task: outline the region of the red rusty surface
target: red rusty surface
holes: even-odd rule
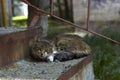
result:
[[[82,28],[82,27],[76,24],[71,22],[59,17],[54,15],[53,12],[53,2],[55,1],[51,0],[50,1],[50,7],[51,5],[50,9],[50,13],[47,12],[38,8],[30,3],[29,1],[25,0],[20,0],[24,2],[33,8],[40,12],[42,12],[42,13],[51,15],[51,17],[55,17],[54,18],[66,23],[73,26],[81,29],[88,32],[96,35],[109,40],[115,43],[120,44],[120,42],[112,39],[108,37],[98,33],[91,30],[89,30],[90,24],[89,26],[90,20],[90,8],[91,0],[88,0],[88,10],[87,14],[88,12],[87,17],[86,23],[87,21],[87,27],[86,28]]]
[[[39,19],[40,15],[40,12],[35,9],[35,13],[37,14],[34,14],[34,16],[32,20],[29,25],[31,27],[35,26],[35,25]]]
[[[60,76],[59,77],[57,80],[68,80],[77,73],[81,71],[79,70],[81,70],[88,64],[92,61],[92,55],[90,55],[88,56],[81,61],[77,64],[71,68],[66,72],[64,73]]]
[[[54,1],[52,0],[50,0],[50,15],[53,15],[53,10],[54,6],[53,8],[54,4]]]
[[[0,36],[0,66],[3,66],[14,62],[23,58],[29,54],[29,46],[30,48],[29,44],[30,42],[34,37],[35,36],[38,34],[41,29],[40,28],[36,28],[32,29],[33,28],[22,31],[14,32],[6,34]]]
[[[91,0],[88,0],[88,6],[87,11],[88,9],[87,14],[87,23],[86,27],[87,25],[86,29],[89,30],[90,26],[90,22],[89,24],[90,20],[89,22],[90,18],[90,10]]]

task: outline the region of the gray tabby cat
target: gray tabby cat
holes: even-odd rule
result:
[[[59,36],[58,35],[56,44],[57,48],[58,51],[63,51],[72,52],[72,53],[77,55],[78,57],[82,55],[82,54],[86,54],[87,55],[91,53],[91,49],[89,45],[84,41],[83,40],[81,37],[75,34],[64,34]]]
[[[89,45],[84,41],[83,40],[81,37],[75,34],[61,34],[63,35],[59,35],[56,37],[55,46],[56,44],[56,49],[57,53],[51,56],[50,57],[50,58],[48,56],[49,61],[51,59],[53,60],[57,59],[55,60],[64,61],[74,59],[83,57],[89,55],[91,53],[91,49]],[[52,59],[53,58],[55,59]]]
[[[60,35],[56,35],[58,36],[54,38],[56,38],[55,41],[52,41],[55,43],[51,44],[53,43],[45,39],[40,39],[36,41],[35,42],[33,46],[32,47],[32,57],[39,60],[43,60],[52,62],[56,60],[61,61],[65,61],[74,59],[83,57],[90,54],[91,53],[91,49],[89,45],[84,41],[83,40],[80,36],[73,34],[64,34]]]

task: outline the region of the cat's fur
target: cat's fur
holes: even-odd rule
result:
[[[75,59],[75,54],[74,54],[70,52],[66,52],[62,51],[57,53],[54,55],[54,61],[66,61],[70,60]]]
[[[43,60],[47,60],[53,62],[55,59],[59,61],[65,61],[77,58],[80,58],[85,56],[91,53],[91,49],[89,45],[84,41],[83,40],[81,37],[75,34],[61,34],[63,35],[58,35],[55,37],[55,41],[53,41],[51,42],[45,39],[39,39],[35,41],[32,47],[32,57],[36,59]],[[55,53],[53,52],[56,51]]]
[[[56,40],[56,45],[58,53],[60,51],[70,52],[76,55],[76,57],[80,57],[84,55],[87,55],[91,53],[91,49],[89,45],[79,36],[75,34],[62,34],[64,35],[59,35]]]

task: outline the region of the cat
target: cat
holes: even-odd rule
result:
[[[47,59],[49,62],[53,62],[57,60],[58,61],[62,62],[63,61],[68,61],[69,60],[81,58],[86,56],[90,54],[91,54],[91,49],[89,45],[79,36],[76,34],[63,34],[55,36],[54,42],[55,46],[55,50],[56,50],[53,54],[48,56]]]
[[[65,52],[70,52],[76,55],[76,58],[78,58],[82,56],[89,55],[91,53],[91,49],[89,45],[79,36],[75,34],[61,34],[63,35],[58,35],[56,38],[56,48],[58,52],[64,51]]]
[[[55,40],[53,41],[52,42],[45,39],[39,39],[36,41],[35,42],[33,46],[32,47],[32,57],[39,60],[42,60],[50,62],[54,62],[56,60],[61,61],[65,61],[79,58],[89,55],[91,53],[91,49],[89,45],[79,36],[75,34],[61,34],[63,35],[58,35],[54,37],[56,38],[52,40]],[[52,43],[53,42],[55,43]]]

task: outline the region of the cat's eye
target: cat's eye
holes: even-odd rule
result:
[[[64,50],[68,49],[64,46],[60,47],[60,50]]]

